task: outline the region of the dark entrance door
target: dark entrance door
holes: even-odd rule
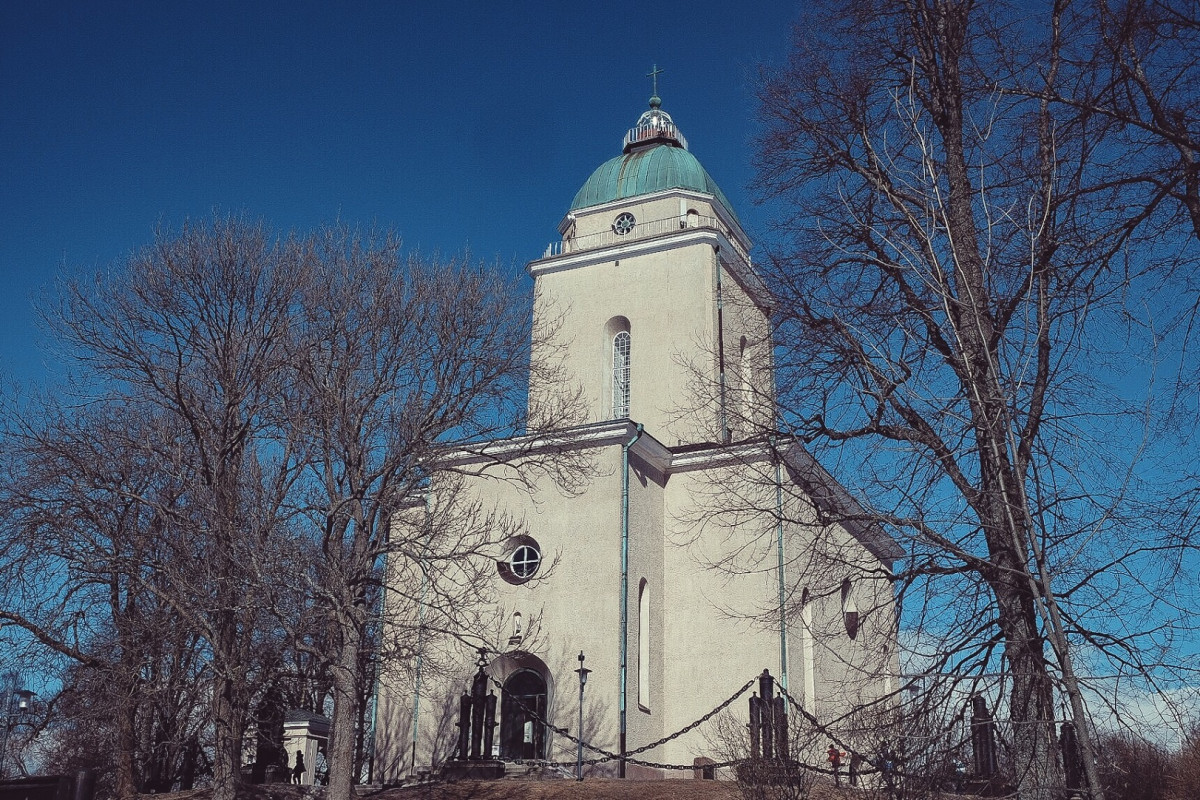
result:
[[[529,711],[535,712],[538,717],[545,719],[547,690],[545,680],[536,672],[529,670],[521,670],[510,676],[504,685],[501,705],[500,758],[533,759],[545,758],[545,728]]]

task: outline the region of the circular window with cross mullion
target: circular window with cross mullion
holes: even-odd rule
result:
[[[514,536],[505,543],[503,556],[496,561],[498,572],[506,582],[519,585],[532,579],[538,572],[542,564],[543,558],[539,545],[531,536]]]
[[[619,235],[625,235],[632,232],[636,224],[636,219],[630,212],[621,212],[615,219],[612,225],[613,231]]]
[[[528,579],[536,573],[541,561],[541,555],[537,548],[529,545],[523,545],[515,550],[509,557],[509,566],[514,576],[523,579]]]

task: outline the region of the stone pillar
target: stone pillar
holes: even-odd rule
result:
[[[972,709],[971,726],[974,772],[977,777],[993,777],[997,772],[997,761],[994,725],[992,717],[984,699],[979,696],[972,696],[971,701]]]

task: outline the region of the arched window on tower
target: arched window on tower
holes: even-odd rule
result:
[[[625,329],[615,334],[612,340],[612,415],[613,419],[627,419],[630,414],[630,360],[631,340],[630,333]]]
[[[631,348],[631,326],[628,317],[618,315],[609,319],[603,327],[603,346],[607,351],[605,355],[606,370],[601,377],[603,381],[602,392],[600,396],[603,400],[602,419],[626,419],[630,418]]]

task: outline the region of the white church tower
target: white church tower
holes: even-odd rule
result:
[[[585,692],[583,738],[617,753],[648,745],[694,722],[765,668],[811,713],[835,719],[851,706],[884,697],[895,689],[895,621],[889,574],[900,549],[882,530],[844,521],[854,501],[797,443],[769,437],[774,411],[769,294],[751,263],[749,240],[729,200],[697,160],[655,93],[615,157],[599,166],[580,188],[558,228],[560,238],[527,268],[535,283],[533,359],[552,359],[570,386],[578,386],[584,404],[582,424],[549,438],[547,446],[583,455],[591,467],[584,485],[563,489],[550,474],[507,481],[481,477],[468,482],[470,499],[522,524],[522,531],[496,548],[495,607],[478,618],[501,621],[487,630],[459,631],[457,641],[438,643],[437,660],[421,654],[386,671],[380,685],[376,733],[376,771],[386,782],[435,767],[450,756],[451,723],[474,656],[460,640],[487,646],[486,669],[500,691],[495,752],[502,759],[540,759],[574,764],[575,746],[543,723],[578,732],[578,655],[584,652],[591,673]],[[703,725],[626,762],[609,762],[593,771],[630,777],[691,777],[652,766],[726,758]],[[541,438],[496,442],[447,458],[458,473],[493,469],[500,453],[540,447]],[[563,386],[530,386],[530,424],[537,428],[539,407]],[[464,666],[452,680],[421,665],[456,659]],[[744,723],[744,698],[730,709]]]
[[[751,404],[761,407],[756,429],[770,412],[770,375],[764,374],[754,387],[752,364],[767,363],[770,329],[767,293],[749,261],[750,242],[727,198],[691,152],[681,132],[653,95],[650,106],[624,138],[622,154],[600,165],[578,192],[559,228],[562,238],[527,268],[537,284],[535,320],[558,326],[569,373],[584,386],[589,421],[631,418],[666,445],[737,439],[739,418],[744,432]]]

